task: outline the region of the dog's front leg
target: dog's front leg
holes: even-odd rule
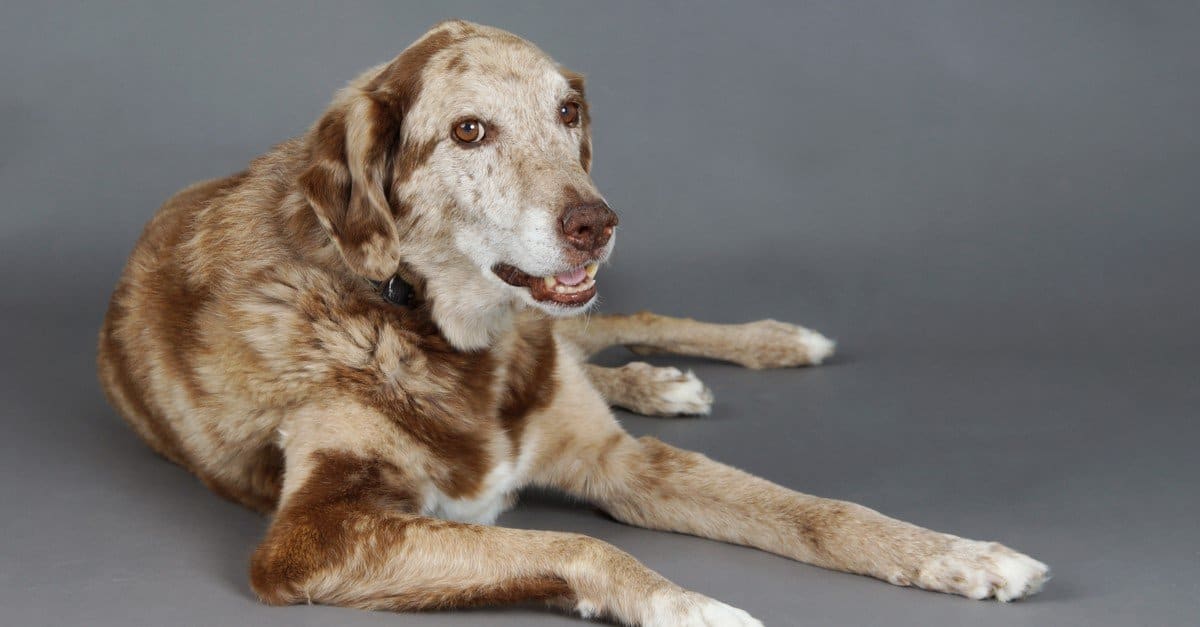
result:
[[[644,362],[632,362],[619,367],[606,367],[589,364],[583,365],[590,381],[610,405],[620,407],[646,416],[688,416],[707,415],[711,410],[713,399],[712,392],[690,371],[684,372],[672,367],[656,367]]]
[[[652,438],[633,439],[616,424],[601,400],[581,391],[554,426],[559,441],[547,446],[537,466],[536,483],[564,490],[597,504],[619,520],[644,527],[692,534],[758,548],[823,567],[872,576],[899,585],[908,585],[980,599],[992,597],[1005,601],[1036,593],[1049,575],[1046,565],[997,543],[968,540],[905,523],[856,504],[802,494],[714,461],[698,453],[683,451]]]
[[[251,563],[251,585],[260,598],[271,604],[318,603],[374,609],[417,610],[543,602],[587,616],[606,616],[628,625],[660,626],[689,625],[724,625],[750,627],[760,624],[745,613],[676,586],[615,547],[579,534],[509,529],[447,521],[420,515],[424,480],[409,469],[422,467],[422,453],[393,424],[350,402],[334,408],[305,411],[285,428],[286,473],[281,505]]]
[[[673,353],[733,362],[753,369],[816,365],[833,355],[835,343],[814,330],[773,320],[763,320],[739,324],[716,324],[643,312],[631,315],[598,315],[557,320],[556,332],[560,338],[577,347],[585,357],[611,346],[624,345],[637,354]]]

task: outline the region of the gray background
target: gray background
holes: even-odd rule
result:
[[[380,2],[5,3],[0,10],[0,248],[3,434],[0,438],[0,623],[7,625],[396,625],[567,625],[571,619],[526,609],[400,616],[323,607],[266,608],[255,603],[246,585],[246,559],[265,527],[264,519],[213,496],[189,475],[150,454],[106,405],[93,376],[94,338],[112,285],[142,224],[167,196],[190,182],[227,173],[313,122],[335,89],[363,68],[389,58],[441,17],[459,16],[514,30],[589,77],[595,116],[596,179],[624,221],[615,262],[600,276],[606,311],[654,310],[727,322],[773,317],[804,323],[841,340],[841,353],[827,368],[762,372],[682,359],[657,360],[693,368],[717,393],[715,416],[698,420],[660,420],[621,415],[628,429],[692,448],[801,490],[857,501],[939,530],[1005,542],[1051,564],[1057,576],[1040,597],[1006,606],[898,588],[734,546],[630,528],[547,495],[529,495],[501,524],[587,532],[625,548],[679,583],[748,610],[769,625],[1195,625],[1200,608],[1197,478],[1200,220],[1200,9],[1195,2],[833,2],[808,5],[443,2],[435,9]]]

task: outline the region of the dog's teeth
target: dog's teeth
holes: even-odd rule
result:
[[[586,265],[585,270],[589,278],[594,278],[598,271],[598,263],[593,262]]]
[[[557,279],[552,276],[546,276],[542,278],[544,279],[545,285],[548,289],[554,289],[557,283]]]

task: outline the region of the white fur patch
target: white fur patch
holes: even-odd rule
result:
[[[666,415],[708,415],[711,411],[713,400],[712,392],[690,370],[685,373],[675,368],[655,368],[656,389],[662,404],[660,408]]]
[[[574,610],[584,619],[589,619],[596,618],[599,614],[599,609],[597,605],[587,600],[582,599],[577,602]]]
[[[490,471],[485,481],[485,486],[476,497],[468,499],[459,499],[451,498],[435,490],[432,498],[426,502],[426,508],[431,515],[444,519],[477,524],[493,524],[500,513],[507,509],[511,502],[511,493],[518,485],[517,478],[512,464],[508,462],[501,462]]]
[[[427,514],[441,518],[455,521],[489,525],[494,523],[498,516],[510,507],[514,501],[514,494],[524,483],[533,460],[535,447],[532,442],[526,442],[515,462],[505,461],[499,463],[490,470],[484,481],[483,487],[474,498],[464,499],[451,498],[433,488],[426,497],[424,509]]]
[[[799,343],[803,346],[810,364],[814,365],[818,365],[833,354],[836,346],[835,342],[815,331],[803,328],[799,328],[797,333]]]

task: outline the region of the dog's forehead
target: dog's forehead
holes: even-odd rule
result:
[[[501,39],[489,37],[472,37],[450,46],[432,59],[428,71],[430,88],[445,92],[462,91],[477,96],[498,92],[510,97],[525,94],[543,95],[547,92],[557,92],[566,88],[566,82],[554,61],[539,49],[522,39]]]
[[[498,31],[501,35],[489,33],[478,34],[451,41],[432,54],[422,71],[420,83],[421,88],[410,114],[431,122],[444,122],[445,118],[466,115],[496,116],[546,110],[570,91],[569,83],[553,60],[534,45],[514,35]]]

